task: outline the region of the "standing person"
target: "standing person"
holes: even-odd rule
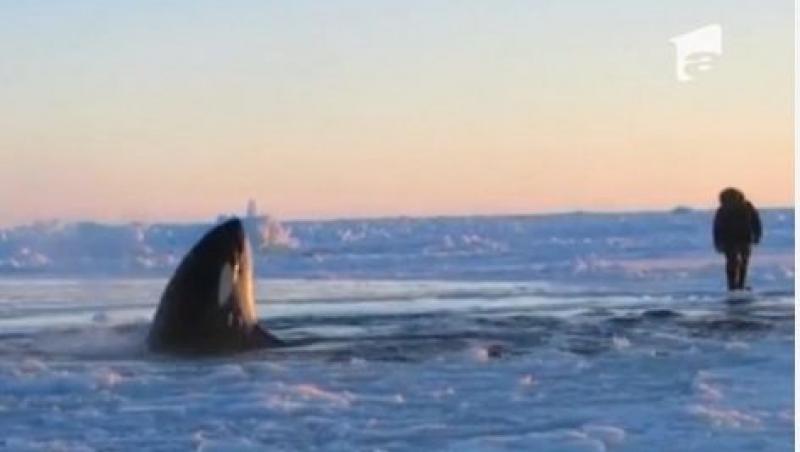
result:
[[[747,270],[752,245],[761,242],[762,228],[759,214],[753,205],[747,200],[742,192],[734,188],[726,188],[720,192],[719,197],[720,205],[714,218],[713,233],[714,244],[717,251],[724,254],[726,259],[726,270],[728,289],[733,290],[745,289]]]

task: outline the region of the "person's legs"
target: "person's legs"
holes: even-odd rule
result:
[[[739,262],[739,258],[738,254],[735,249],[727,248],[729,249],[725,249],[726,267],[726,271],[728,290],[735,290],[737,287],[737,282]]]
[[[746,284],[746,279],[749,261],[750,254],[751,250],[749,245],[743,245],[739,250],[739,262],[737,280],[737,289],[744,289]]]

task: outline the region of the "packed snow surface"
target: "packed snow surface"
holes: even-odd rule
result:
[[[708,213],[369,220],[291,224],[296,247],[258,258],[257,303],[262,324],[290,344],[285,348],[209,358],[179,358],[150,354],[143,341],[169,271],[144,278],[138,273],[109,275],[82,266],[82,274],[9,274],[0,283],[0,450],[548,450],[581,451],[652,450],[791,450],[793,437],[794,218],[791,211],[765,211],[765,241],[753,254],[753,302],[734,304],[725,301],[722,261],[710,246]]]

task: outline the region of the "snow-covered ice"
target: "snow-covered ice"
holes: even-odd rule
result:
[[[791,450],[793,437],[794,218],[790,211],[767,212],[765,243],[755,252],[753,274],[756,302],[732,306],[724,303],[722,262],[711,250],[706,213],[409,220],[375,220],[291,225],[299,246],[282,254],[262,256],[257,263],[271,277],[258,279],[257,296],[262,323],[291,344],[288,348],[201,359],[173,358],[149,354],[142,343],[167,274],[151,277],[46,274],[0,278],[0,450],[554,450],[577,451],[656,450]]]

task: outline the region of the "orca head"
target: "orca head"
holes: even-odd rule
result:
[[[252,259],[249,241],[241,221],[235,218],[218,225],[208,232],[187,254],[179,265],[164,291],[148,339],[151,349],[159,350],[220,351],[251,348],[264,341],[253,339],[265,334],[257,324],[252,273]]]
[[[235,218],[221,224],[208,233],[195,247],[194,251],[201,255],[206,254],[204,258],[197,259],[198,267],[195,271],[200,272],[206,271],[206,266],[212,272],[216,269],[216,301],[218,308],[226,311],[230,310],[236,312],[240,316],[242,321],[248,324],[255,323],[256,319],[252,270],[252,259],[249,241],[241,221]],[[215,280],[212,273],[211,282]]]

